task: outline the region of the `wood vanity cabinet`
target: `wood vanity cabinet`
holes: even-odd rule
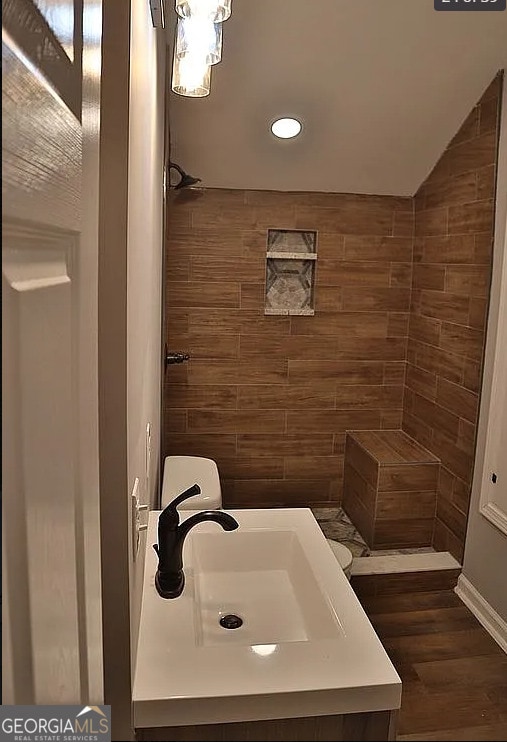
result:
[[[311,717],[199,725],[195,726],[161,727],[136,729],[136,739],[140,742],[244,742],[266,741],[275,742],[307,742],[311,740],[315,742],[325,741],[330,742],[380,742],[396,739],[396,730],[397,710],[328,716],[315,716]]]

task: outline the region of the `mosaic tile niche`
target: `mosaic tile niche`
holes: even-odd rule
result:
[[[316,232],[269,229],[268,234],[266,276],[265,315],[314,315],[314,291],[317,237]]]

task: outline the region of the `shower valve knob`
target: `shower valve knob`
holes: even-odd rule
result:
[[[174,364],[179,364],[189,360],[190,359],[190,355],[186,353],[178,352],[166,352],[165,359],[165,364],[166,366]]]

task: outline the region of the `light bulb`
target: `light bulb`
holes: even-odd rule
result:
[[[205,58],[201,55],[188,54],[180,58],[175,53],[173,61],[172,90],[179,95],[190,97],[204,97],[210,94],[211,72],[211,66],[207,63]]]
[[[214,22],[221,22],[225,21],[230,17],[232,0],[176,0],[175,7],[178,14],[181,18],[196,16],[204,16],[209,18]]]
[[[212,65],[216,64],[221,61],[222,51],[222,27],[221,23],[214,23],[208,17],[202,16],[192,16],[184,18],[179,18],[177,26],[175,54],[180,58],[188,55],[198,55],[205,58],[207,64]]]

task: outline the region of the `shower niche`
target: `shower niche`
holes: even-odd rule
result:
[[[317,256],[317,233],[312,231],[269,229],[267,241],[265,303],[264,315],[314,315],[314,297],[315,275]]]

